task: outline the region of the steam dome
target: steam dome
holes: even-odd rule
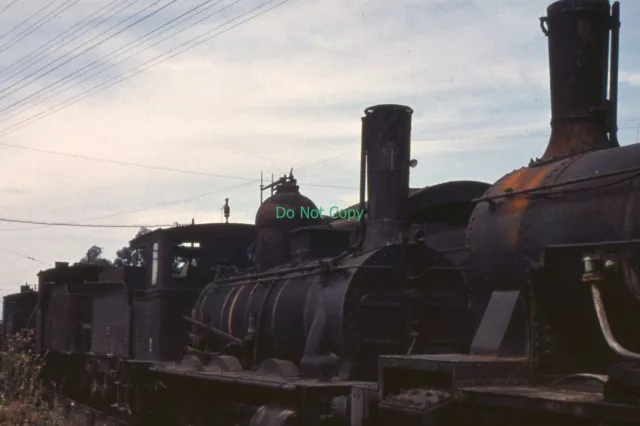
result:
[[[276,188],[276,192],[269,198],[262,203],[257,212],[255,221],[257,236],[255,256],[255,260],[261,269],[266,269],[286,262],[290,259],[289,232],[294,229],[306,226],[317,225],[321,223],[322,219],[315,204],[311,200],[300,193],[296,180],[291,176],[282,178]]]

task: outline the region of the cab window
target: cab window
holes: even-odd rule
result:
[[[152,247],[152,263],[151,274],[152,272],[151,280],[151,284],[152,286],[157,284],[159,263],[159,249],[158,244],[159,243],[155,242]]]

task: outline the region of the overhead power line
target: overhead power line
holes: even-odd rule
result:
[[[36,12],[25,19],[18,24],[14,26],[8,31],[0,35],[0,40],[4,39],[7,36],[23,25],[25,24],[55,3],[55,0],[53,0],[53,1],[37,10]]]
[[[13,5],[19,1],[20,0],[12,0],[10,3],[0,10],[0,16],[3,13]]]
[[[100,220],[129,214],[182,203],[209,196],[245,186],[255,182],[242,182],[244,183],[219,188],[192,196],[186,197],[144,207],[103,215],[82,220],[80,222],[85,221]],[[308,163],[296,168],[297,172],[298,171],[314,167],[341,156],[334,156],[321,160]],[[3,229],[3,232],[35,230],[45,228],[53,225],[48,225],[25,228]],[[311,185],[305,184],[306,187]]]
[[[157,0],[139,11],[135,14],[127,18],[84,43],[45,65],[14,83],[1,90],[0,101],[24,87],[30,84],[37,79],[45,76],[65,65],[85,53],[111,39],[121,33],[147,19],[153,16],[178,0],[173,0],[157,9],[143,16],[139,19],[112,34],[98,42],[86,48],[79,53],[60,63],[54,67],[49,69],[32,80],[28,81],[27,80],[55,63],[67,57],[99,37],[107,33],[119,25],[133,18],[137,15],[147,10],[161,2],[161,0]],[[13,90],[7,91],[13,88]]]
[[[172,224],[156,224],[150,225],[146,224],[140,225],[131,225],[93,224],[83,224],[60,222],[51,222],[30,220],[26,220],[6,218],[0,218],[0,222],[16,223],[23,224],[41,225],[54,226],[75,227],[98,228],[139,228],[143,227],[150,228],[171,227],[176,225],[176,223]]]
[[[17,43],[27,37],[52,19],[57,15],[77,4],[81,0],[67,0],[46,15],[42,17],[37,21],[26,29],[24,30],[8,42],[0,46],[0,53],[4,52]]]
[[[11,250],[3,248],[0,248],[0,251],[7,253],[30,260],[45,264],[50,264],[34,257],[30,256]]]
[[[161,166],[157,166],[130,162],[93,157],[75,154],[37,148],[32,147],[28,147],[0,142],[0,146],[17,149],[27,150],[47,154],[98,162],[141,168],[163,171],[179,173],[214,177],[241,180],[252,182],[259,182],[259,179],[234,175],[230,175],[173,168]],[[354,188],[331,185],[319,184],[305,184],[310,186],[344,189],[352,189]]]
[[[206,176],[253,181],[257,180],[254,178],[250,178],[238,176],[228,175],[174,168],[136,163],[129,162],[81,155],[37,148],[4,143],[0,143],[0,146],[17,149],[26,150],[47,154],[98,162],[141,168],[163,171]]]
[[[109,4],[104,6],[58,35],[13,63],[9,66],[0,72],[0,77],[5,76],[8,72],[17,68],[22,67],[15,72],[5,78],[0,84],[3,84],[10,79],[43,60],[96,27],[103,22],[108,20],[114,16],[132,6],[137,0],[121,0],[119,1],[114,1]],[[94,23],[96,24],[83,31],[80,31]],[[95,18],[92,18],[101,12],[106,12]],[[108,11],[112,11],[111,15],[106,14]],[[46,50],[57,46],[54,50]],[[120,9],[114,10],[120,5]]]
[[[31,100],[32,102],[43,98],[51,99],[81,84],[86,81],[115,67],[129,59],[140,54],[204,21],[242,1],[237,0],[208,14],[203,18],[189,24],[175,32],[119,60],[100,70],[102,66],[139,46],[164,34],[184,22],[210,9],[224,0],[206,0],[178,16],[161,25],[121,47],[87,64],[81,68],[34,92],[29,95],[14,102],[0,110],[0,114],[15,108]],[[34,104],[26,109],[19,110],[0,120],[0,124],[39,105]],[[97,72],[93,72],[82,79],[74,82],[69,87],[64,87],[74,76],[79,77],[87,74],[98,67]],[[62,90],[55,90],[62,87]]]
[[[235,178],[246,179],[247,182],[221,188],[196,195],[149,206],[128,210],[91,218],[85,220],[97,220],[119,216],[185,202],[248,185],[260,181],[256,179],[237,177]],[[447,140],[453,139],[478,138],[510,138],[532,136],[546,136],[550,133],[540,133],[504,134],[488,134],[480,135],[476,134],[436,137],[421,139],[424,141]],[[307,168],[313,167],[350,154],[351,153],[343,153],[338,155],[312,162],[296,168],[297,171]],[[41,222],[45,226],[40,226],[25,228],[6,229],[2,232],[17,231],[25,231],[45,228],[51,226],[58,226],[56,222]],[[155,225],[88,225],[91,227],[137,227],[141,226],[152,227]],[[38,224],[37,222],[31,221],[14,221],[20,223]],[[60,226],[85,226],[77,223],[75,224],[61,224]],[[317,185],[305,183],[304,186],[318,186],[323,187],[328,185]],[[630,126],[624,126],[619,129],[630,129],[636,127]],[[338,188],[355,189],[355,188],[338,187]],[[156,225],[159,226],[172,226],[170,225]]]
[[[107,67],[92,73],[68,86],[64,87],[74,76],[79,77],[87,74],[91,71],[104,65],[148,41],[160,36],[185,21],[194,17],[219,4],[222,0],[218,0],[211,4],[212,0],[206,0],[179,16],[174,18],[127,44],[87,64],[79,69],[32,93],[0,109],[0,114],[13,109],[31,100],[32,102],[44,98],[51,99],[110,69],[143,52],[175,36],[197,24],[225,10],[243,0],[238,0],[207,15],[203,18],[186,26],[148,46],[117,61],[112,63]],[[16,111],[0,120],[1,123],[26,112],[38,106],[38,104],[34,104],[26,109]],[[198,9],[208,4],[206,8],[198,11]],[[180,21],[184,17],[193,13],[193,15]],[[62,90],[55,90],[62,87]]]
[[[80,222],[85,221],[100,220],[129,214],[182,203],[209,196],[215,194],[249,185],[256,182],[251,181],[238,184],[219,188],[192,196],[186,197],[144,207],[103,215],[82,220],[79,220]],[[297,171],[303,170],[314,167],[341,156],[334,156],[321,160],[308,163],[296,168]],[[21,231],[34,230],[48,227],[52,225],[45,225],[26,228],[3,229],[2,232]],[[310,186],[312,185],[305,184],[305,186]]]
[[[175,47],[164,53],[157,56],[130,70],[82,92],[71,98],[57,104],[39,113],[18,122],[4,129],[0,133],[0,137],[31,124],[34,122],[68,107],[84,99],[143,72],[195,47],[227,32],[266,13],[279,7],[291,0],[285,0],[271,7],[245,19],[219,32],[212,35],[207,35],[214,31],[275,1],[276,0],[270,0],[220,25],[219,26]],[[144,68],[142,67],[180,48],[184,48],[183,49],[163,58],[159,61]],[[140,68],[131,75],[124,77],[124,74],[135,70],[135,68]],[[194,43],[194,41],[204,36],[208,36],[207,37]]]
[[[225,187],[192,196],[143,207],[139,208],[122,211],[81,220],[74,222],[82,222],[95,220],[99,220],[145,211],[177,204],[201,198],[225,191],[242,187],[255,182],[245,182],[240,184]],[[43,226],[37,226],[25,228],[21,228],[3,229],[2,232],[26,231],[47,228],[54,225],[47,224]],[[145,226],[149,228],[153,226]]]
[[[83,160],[155,170],[187,174],[242,180],[249,182],[255,182],[260,181],[255,178],[198,171],[182,169],[138,163],[112,159],[108,159],[64,152],[19,145],[0,142],[0,146],[16,149],[25,150],[46,154],[61,156]],[[449,135],[412,138],[414,142],[426,142],[442,140],[483,139],[504,139],[539,136],[548,136],[550,132],[525,132],[523,133],[494,133],[480,134],[476,133],[468,134]],[[353,189],[353,188],[339,186],[307,183],[306,186],[312,186],[345,189]],[[320,161],[325,162],[351,154],[351,152],[347,152]],[[636,129],[636,125],[631,126],[619,126],[619,130],[626,129]]]

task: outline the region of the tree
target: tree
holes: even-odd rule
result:
[[[133,249],[128,245],[123,247],[116,252],[116,257],[113,262],[113,266],[144,266],[144,257],[141,249]],[[141,227],[133,239],[135,239],[152,231],[145,227]]]
[[[108,266],[113,265],[111,261],[102,257],[103,250],[101,247],[94,245],[87,250],[86,255],[77,263],[83,264],[87,264],[104,266]]]

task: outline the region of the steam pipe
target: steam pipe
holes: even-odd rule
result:
[[[241,345],[244,342],[238,338],[213,327],[207,325],[198,321],[187,316],[183,316],[184,320],[204,329],[212,334],[221,338],[227,341]]]
[[[367,149],[366,142],[366,128],[367,130],[366,122],[367,116],[361,118],[362,125],[361,136],[361,145],[360,168],[359,205],[361,213],[365,210],[365,200],[366,178]],[[360,248],[363,244],[366,231],[366,220],[359,221],[357,240],[352,247],[354,249]]]
[[[611,21],[612,25],[611,34],[610,76],[609,92],[610,112],[610,141],[618,146],[617,129],[618,92],[619,62],[619,39],[621,22],[620,19],[620,4],[617,0],[612,7],[612,14]]]
[[[596,283],[591,283],[590,286],[593,301],[596,314],[601,331],[609,348],[613,350],[617,355],[626,360],[631,361],[640,361],[640,354],[628,350],[620,345],[615,338],[608,320],[606,313],[606,309],[603,302],[600,290]]]

